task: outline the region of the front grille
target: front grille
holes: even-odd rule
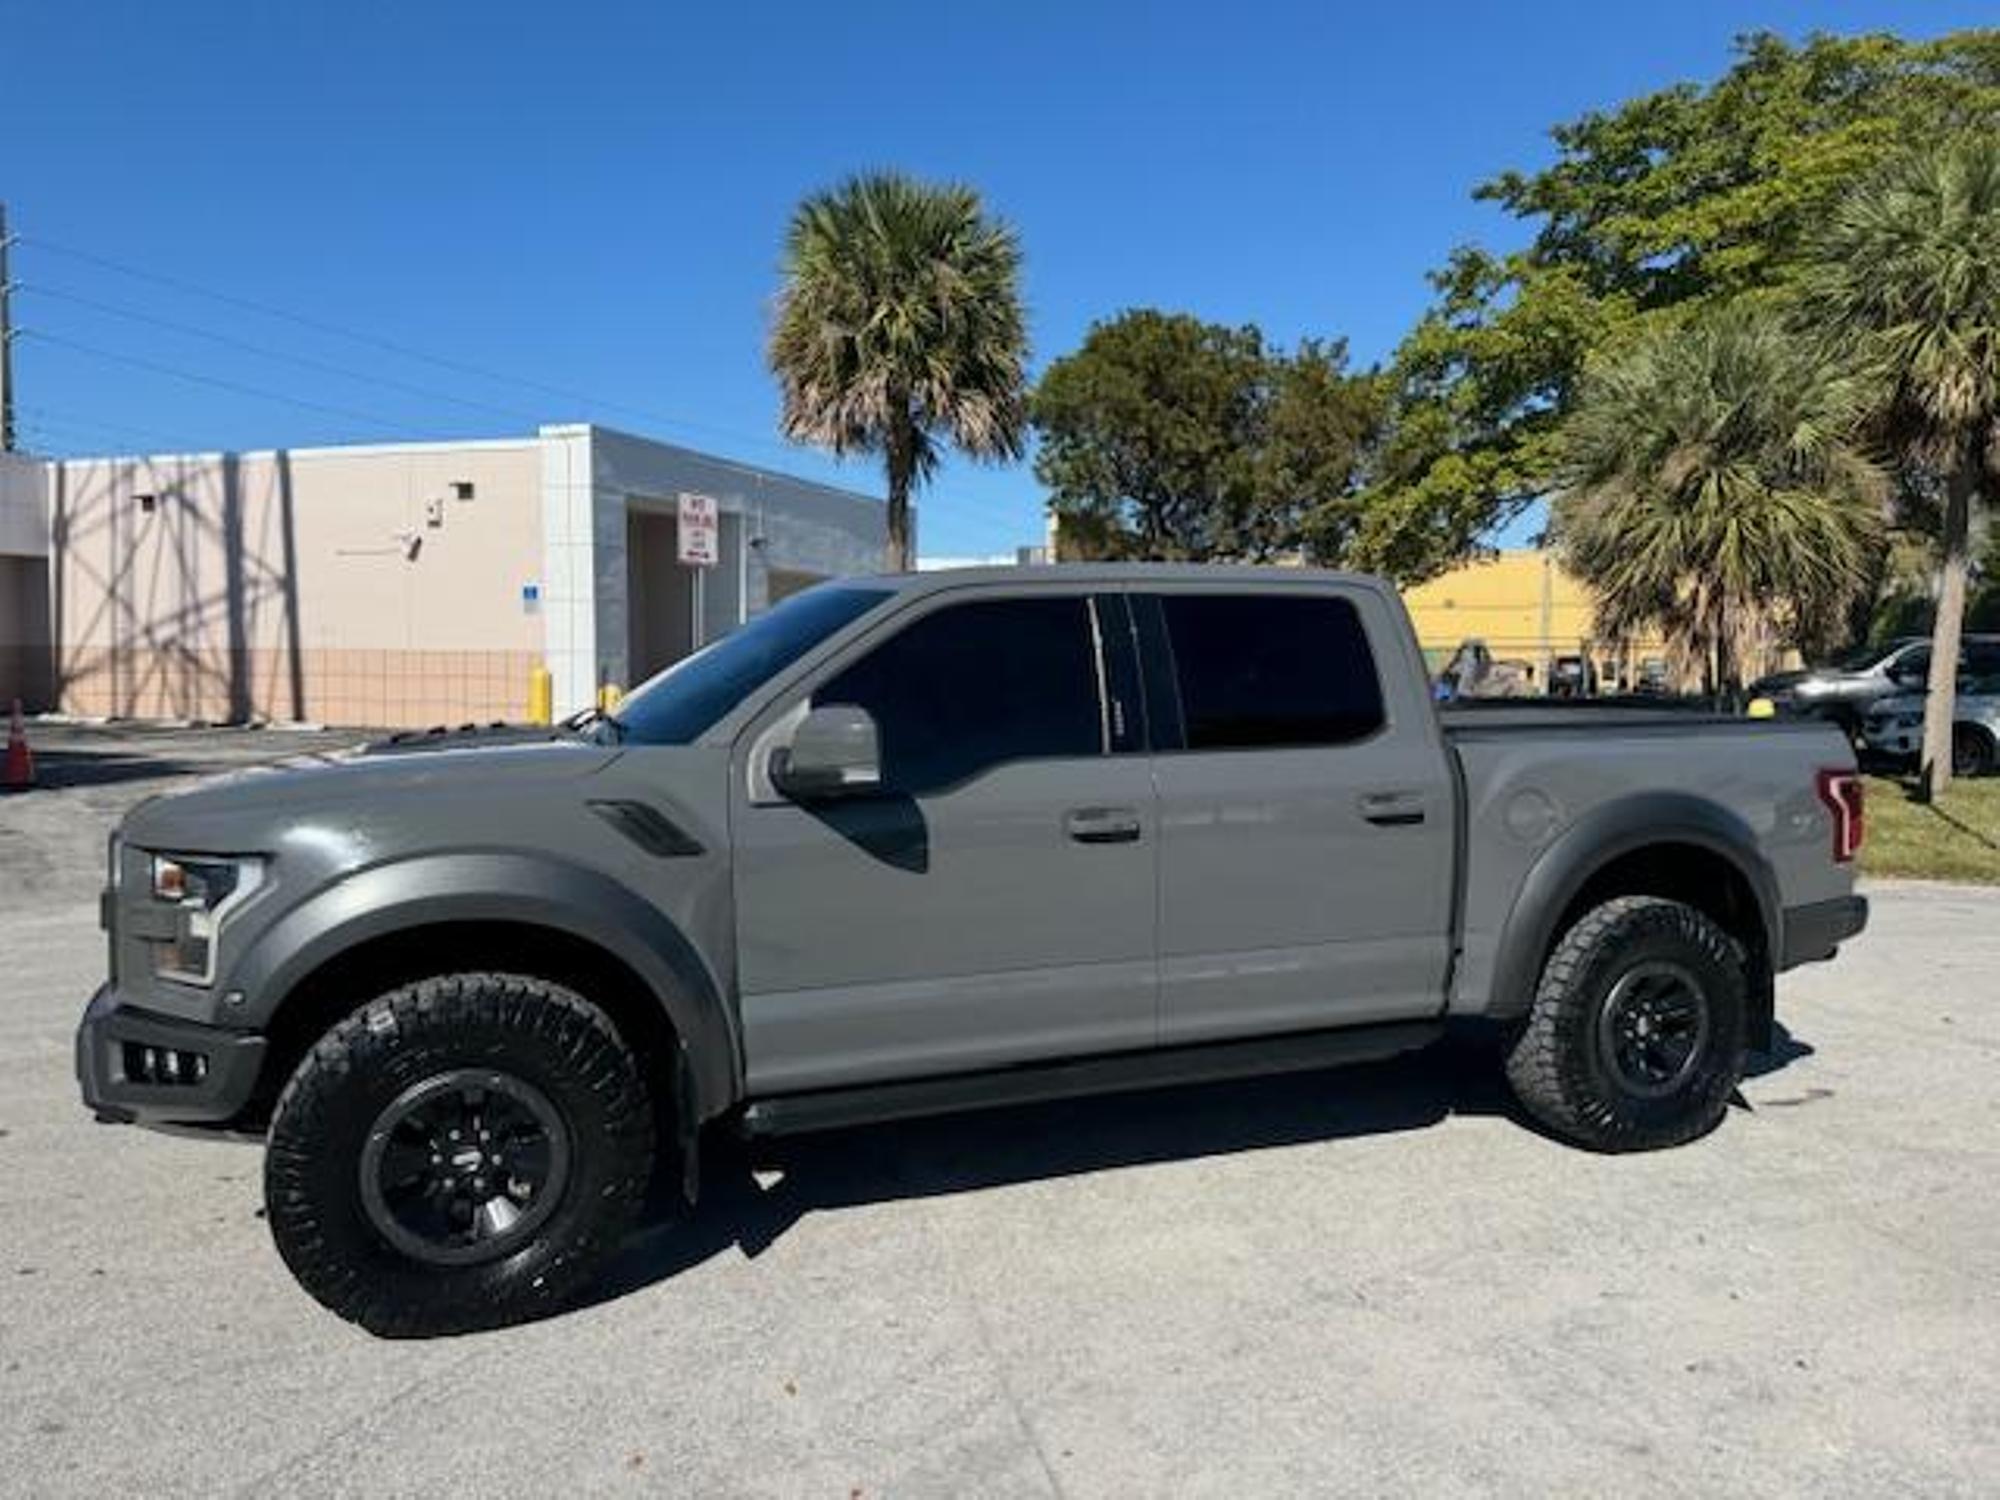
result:
[[[122,1044],[124,1074],[128,1082],[144,1085],[169,1087],[198,1085],[205,1079],[209,1064],[207,1055],[201,1052],[127,1042]]]

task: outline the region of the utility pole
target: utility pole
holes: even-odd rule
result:
[[[10,243],[4,202],[0,202],[0,452],[13,452],[16,448],[16,432],[11,361],[11,347],[13,332],[9,313],[10,283],[8,269],[8,251]]]

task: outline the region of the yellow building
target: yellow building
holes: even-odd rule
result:
[[[1547,682],[1550,660],[1560,656],[1588,654],[1596,663],[1603,690],[1634,683],[1638,670],[1656,661],[1664,672],[1667,651],[1659,639],[1620,643],[1596,638],[1593,599],[1585,586],[1562,568],[1554,553],[1543,549],[1516,549],[1470,561],[1433,580],[1403,592],[1428,664],[1438,670],[1466,640],[1482,640],[1496,659],[1527,663],[1537,687]]]

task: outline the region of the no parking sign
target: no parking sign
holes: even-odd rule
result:
[[[713,497],[685,492],[678,496],[678,559],[682,564],[704,568],[716,565],[719,559],[719,523],[717,503]]]

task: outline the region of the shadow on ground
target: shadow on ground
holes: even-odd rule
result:
[[[110,751],[41,750],[35,754],[36,786],[10,795],[28,795],[31,791],[107,785],[128,781],[169,778],[200,773],[213,769],[211,765],[174,756]]]
[[[585,1305],[612,1300],[664,1281],[732,1248],[753,1259],[809,1214],[895,1200],[917,1199],[1148,1164],[1431,1128],[1453,1115],[1510,1117],[1522,1128],[1544,1133],[1519,1113],[1504,1081],[1496,1047],[1475,1040],[1453,1042],[1388,1061],[1339,1069],[1009,1108],[752,1144],[715,1131],[704,1141],[702,1201],[689,1211],[662,1172],[641,1224],[584,1300]],[[1814,1051],[1779,1026],[1769,1053],[1752,1054],[1746,1077],[1766,1077]]]

